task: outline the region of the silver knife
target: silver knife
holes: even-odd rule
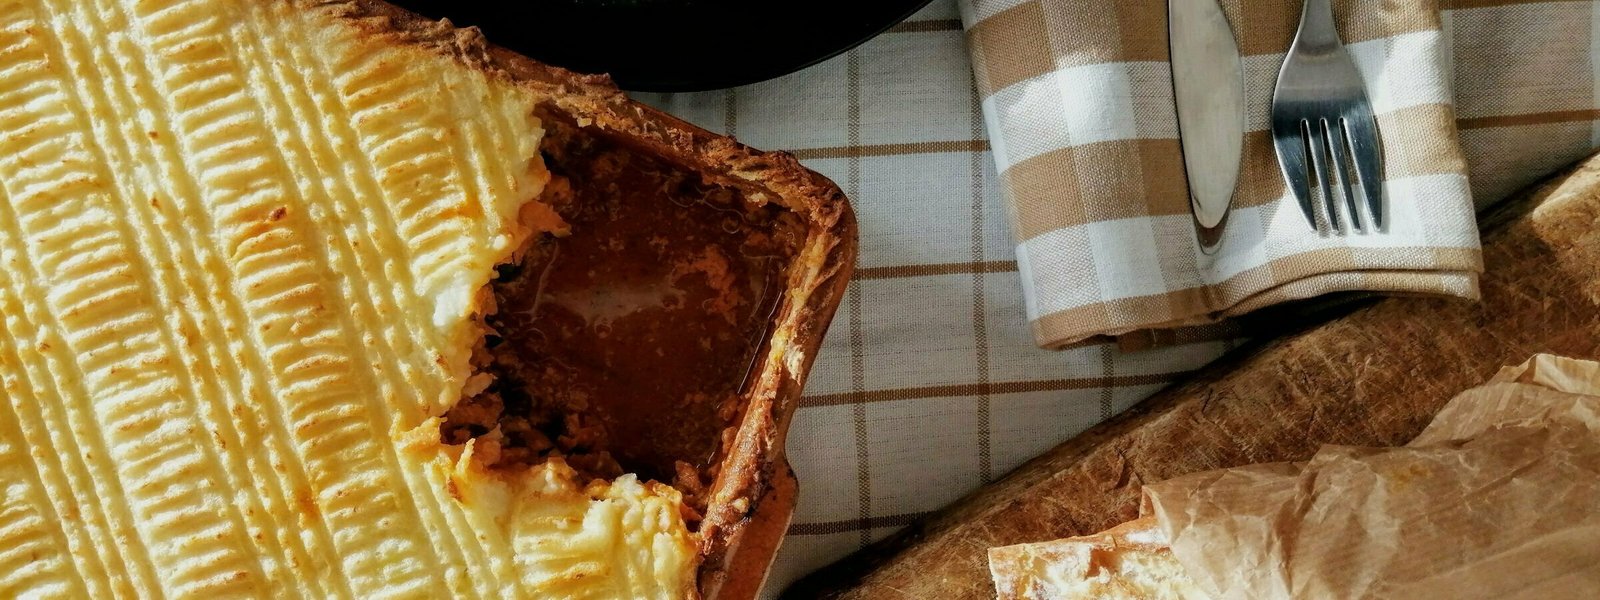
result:
[[[1245,122],[1242,62],[1232,29],[1216,0],[1169,0],[1169,31],[1171,66],[1180,138],[1193,213],[1202,249],[1209,253],[1218,247],[1240,173]]]

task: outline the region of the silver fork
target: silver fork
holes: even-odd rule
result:
[[[1276,152],[1289,187],[1313,229],[1322,232],[1310,188],[1314,177],[1325,203],[1325,222],[1329,229],[1344,235],[1352,229],[1362,231],[1382,229],[1384,221],[1381,151],[1376,123],[1363,83],[1334,26],[1330,0],[1305,0],[1300,27],[1281,69],[1273,95],[1271,110],[1271,124]],[[1363,228],[1354,190],[1359,186],[1370,214],[1371,228]],[[1334,193],[1336,180],[1348,207],[1348,221],[1341,220]],[[1352,178],[1360,185],[1352,186]]]

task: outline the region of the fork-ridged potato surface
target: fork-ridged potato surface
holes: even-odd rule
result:
[[[484,471],[473,457],[492,448],[440,446],[437,417],[459,399],[481,329],[474,317],[492,272],[528,236],[549,228],[527,204],[550,178],[537,153],[541,132],[531,92],[374,18],[356,18],[344,3],[271,0],[0,0],[0,466],[0,597],[477,597],[666,598],[692,594],[696,553],[674,489],[629,478],[585,485],[559,460],[517,473]]]

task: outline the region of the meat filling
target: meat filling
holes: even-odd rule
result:
[[[497,447],[491,464],[499,468],[524,468],[558,455],[588,476],[609,479],[626,472],[671,484],[682,492],[691,511],[704,511],[705,491],[715,479],[723,451],[742,414],[746,389],[772,322],[786,273],[805,232],[795,216],[777,207],[751,205],[735,190],[705,184],[698,176],[558,122],[542,147],[554,179],[540,200],[555,209],[571,227],[570,236],[535,238],[511,264],[502,266],[492,286],[494,311],[484,319],[489,332],[475,354],[479,368],[462,401],[445,415],[443,442],[460,444],[477,437]]]

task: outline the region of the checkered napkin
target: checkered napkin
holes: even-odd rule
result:
[[[1365,82],[1381,132],[1385,158],[1386,230],[1362,235],[1318,235],[1312,231],[1287,188],[1273,152],[1268,114],[1275,77],[1298,26],[1301,3],[1288,0],[1223,0],[1243,56],[1247,118],[1242,172],[1220,251],[1203,255],[1195,239],[1178,135],[1168,57],[1166,0],[973,0],[963,7],[969,44],[996,162],[1007,192],[1028,318],[1040,346],[1059,347],[1094,338],[1114,336],[1126,347],[1148,345],[1181,329],[1215,322],[1278,303],[1348,290],[1476,298],[1481,261],[1472,194],[1455,122],[1450,44],[1437,2],[1335,1],[1336,24]]]

